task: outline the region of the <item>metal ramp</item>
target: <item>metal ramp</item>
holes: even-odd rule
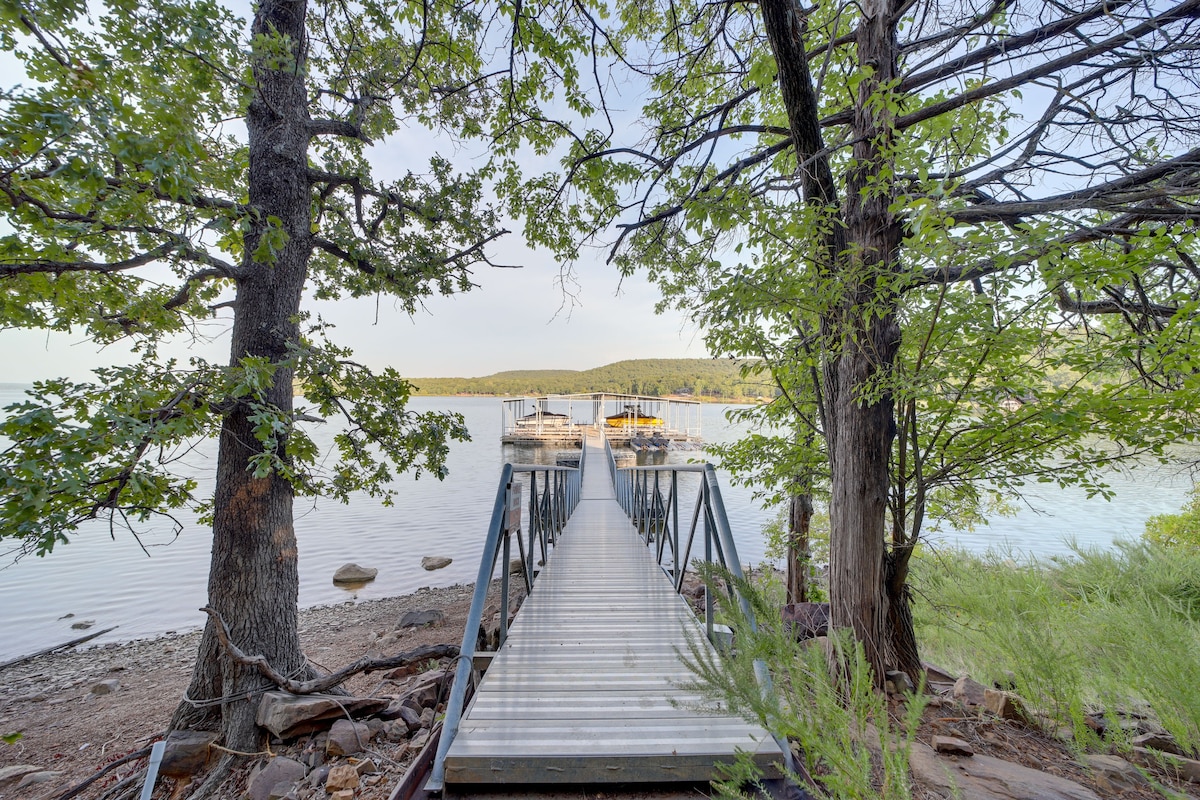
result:
[[[782,751],[766,730],[713,707],[712,702],[682,687],[694,678],[683,661],[691,648],[711,648],[704,629],[619,504],[606,470],[593,468],[584,472],[578,505],[565,524],[531,592],[512,623],[449,742],[443,744],[444,785],[701,782],[718,778],[717,764],[732,762],[739,751],[749,752],[769,777],[778,776]],[[598,467],[605,452],[589,441],[584,460]]]

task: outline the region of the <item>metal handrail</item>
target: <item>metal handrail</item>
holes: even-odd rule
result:
[[[497,649],[505,642],[509,625],[511,540],[516,533],[526,591],[532,592],[538,563],[544,564],[580,498],[586,451],[585,447],[578,468],[506,463],[503,467],[478,573],[433,767],[424,789],[429,792],[439,791],[444,787],[446,754],[458,731],[472,679],[474,658],[481,650],[479,643],[483,629],[483,615],[497,562],[503,559],[500,593],[502,598]],[[527,541],[522,539],[520,485],[515,479],[520,474],[529,474],[530,495],[528,509]],[[536,559],[538,550],[542,556],[539,563]],[[539,489],[538,475],[542,478]]]
[[[715,469],[711,463],[695,464],[618,467],[611,447],[605,439],[605,450],[618,501],[649,545],[654,544],[658,564],[672,578],[676,591],[681,593],[695,537],[701,521],[704,538],[704,560],[709,563],[720,563],[728,577],[726,588],[731,599],[735,601],[749,630],[756,633],[757,624],[750,602],[736,587],[745,580]],[[699,474],[701,478],[688,530],[686,544],[680,553],[679,478],[680,474]],[[755,659],[754,665],[755,676],[764,697],[772,691],[770,674],[763,659]],[[708,639],[714,642],[714,602],[707,584],[705,590],[705,626]],[[781,749],[786,769],[794,773],[795,765],[786,736],[771,732]],[[662,565],[667,546],[671,548],[671,568]],[[669,482],[659,479],[662,474],[670,474]],[[663,494],[663,483],[669,483],[667,494]]]

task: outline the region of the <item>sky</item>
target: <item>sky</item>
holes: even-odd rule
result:
[[[393,366],[405,377],[475,377],[512,369],[587,369],[627,358],[657,358],[708,357],[696,327],[677,313],[655,315],[656,289],[640,276],[621,280],[616,269],[600,260],[577,265],[576,307],[571,308],[557,284],[560,269],[546,254],[525,252],[522,269],[479,268],[475,276],[481,287],[467,294],[429,299],[424,310],[410,317],[390,298],[349,300],[308,306],[334,325],[333,341],[353,348],[357,359],[374,368]],[[117,345],[102,350],[82,335],[0,330],[0,382],[25,383],[48,377],[87,378],[95,366],[128,362],[132,355]],[[166,351],[183,357],[191,352],[220,363],[228,360],[228,315],[206,326],[211,342],[177,341]]]
[[[385,297],[306,304],[306,309],[334,324],[333,342],[354,349],[356,359],[372,368],[393,367],[406,377],[476,377],[513,369],[588,369],[624,359],[708,357],[697,327],[677,312],[655,315],[658,292],[642,275],[622,279],[615,267],[604,263],[605,252],[590,251],[574,267],[573,303],[564,295],[560,282],[561,267],[548,253],[531,251],[523,245],[518,224],[508,223],[513,232],[499,241],[493,251],[496,263],[521,265],[520,269],[477,268],[473,276],[480,288],[460,296],[428,298],[423,309],[411,318],[393,299]],[[0,329],[0,382],[26,383],[47,377],[89,378],[94,367],[128,362],[135,356],[118,344],[102,349],[80,334]],[[378,180],[398,179],[409,170],[422,173],[430,155],[440,152],[463,170],[483,163],[482,155],[440,139],[425,128],[403,129],[370,150]],[[163,350],[184,360],[191,353],[222,364],[229,360],[229,311],[203,327],[208,342],[182,337]],[[8,52],[0,54],[0,86],[21,82],[21,64]],[[552,160],[530,158],[528,166],[539,169],[554,168]]]

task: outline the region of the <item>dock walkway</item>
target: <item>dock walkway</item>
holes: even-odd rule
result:
[[[714,764],[733,761],[738,750],[748,751],[771,776],[782,756],[779,747],[765,729],[711,709],[711,702],[681,687],[694,678],[683,661],[692,646],[711,648],[694,613],[676,592],[616,500],[604,462],[604,450],[590,439],[580,502],[483,679],[445,757],[446,785],[473,784],[618,783],[708,781],[718,777]]]

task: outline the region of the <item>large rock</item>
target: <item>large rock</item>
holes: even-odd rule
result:
[[[355,698],[342,696],[310,695],[300,696],[281,691],[265,693],[259,706],[256,720],[258,725],[268,730],[277,737],[285,739],[326,728],[347,714],[359,717],[372,715],[387,708],[389,700],[380,698]]]
[[[247,794],[251,800],[268,800],[271,796],[282,797],[296,784],[304,778],[306,770],[303,764],[289,758],[279,756],[272,759],[261,769],[252,774],[247,787]]]
[[[984,706],[991,713],[1003,719],[1023,721],[1027,719],[1027,715],[1019,697],[1011,693],[986,687],[984,694]]]
[[[445,613],[438,609],[426,609],[424,610],[411,610],[404,613],[401,617],[397,625],[397,629],[430,625],[441,625],[445,620]]]
[[[982,755],[959,759],[938,756],[929,746],[914,741],[910,751],[910,764],[914,777],[925,786],[951,794],[960,800],[1100,800],[1099,796],[1088,788],[1072,781],[988,756]]]
[[[370,740],[372,734],[368,725],[344,719],[338,719],[331,728],[326,743],[326,754],[335,757],[351,755],[363,751]]]
[[[421,565],[426,571],[431,571],[447,567],[452,563],[452,559],[447,557],[435,556],[422,557]]]
[[[1148,733],[1133,738],[1130,743],[1133,747],[1141,747],[1181,756],[1185,755],[1174,738],[1170,734],[1154,733]]]
[[[955,699],[969,706],[979,706],[984,705],[986,689],[983,685],[964,675],[959,678],[953,686],[952,695]]]
[[[817,603],[808,602],[783,605],[781,611],[782,621],[785,629],[790,631],[797,641],[801,641],[827,635],[830,618],[830,607],[828,603]]]
[[[185,777],[197,774],[207,765],[211,751],[211,745],[216,741],[218,734],[204,731],[171,731],[165,739],[165,747],[159,771],[162,775],[170,777]]]
[[[374,580],[378,574],[378,570],[373,568],[365,568],[353,563],[347,563],[337,569],[333,577],[333,583],[364,583]]]

